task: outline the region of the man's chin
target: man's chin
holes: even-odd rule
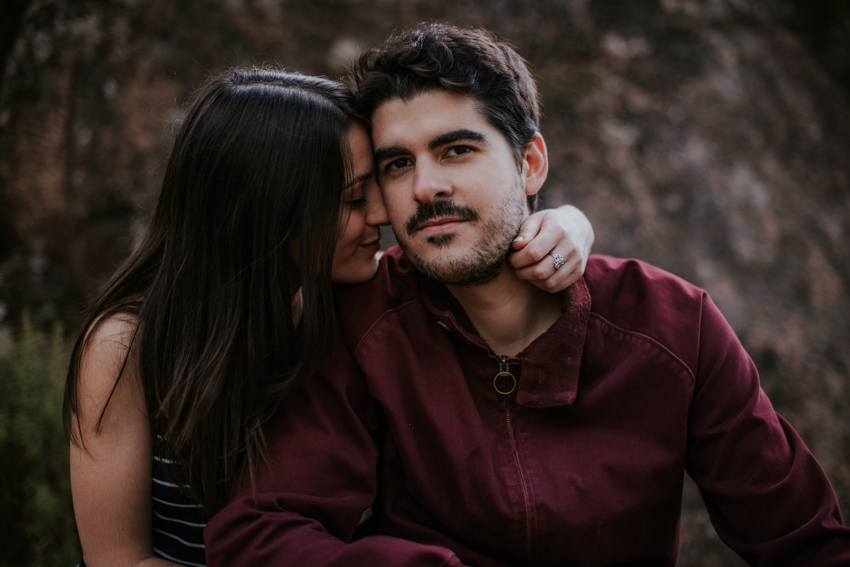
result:
[[[465,244],[459,237],[458,232],[447,232],[431,235],[425,235],[420,233],[416,233],[412,236],[405,236],[401,238],[395,233],[396,239],[399,245],[409,258],[425,258],[427,262],[439,261],[444,257],[456,254],[464,255],[463,251]]]
[[[430,256],[424,257],[408,253],[409,260],[417,270],[430,279],[447,285],[466,286],[484,285],[492,282],[500,275],[506,264],[506,255],[489,259],[472,251],[463,256],[457,257],[445,254],[436,257]]]
[[[439,249],[447,247],[450,243],[456,239],[456,234],[455,232],[433,235],[427,237],[426,240],[427,243]]]
[[[468,242],[456,231],[431,235],[414,234],[412,238],[397,238],[400,246],[416,269],[430,279],[447,285],[468,286],[484,285],[493,281],[500,275],[506,263],[510,247],[510,239],[495,246],[482,242]]]

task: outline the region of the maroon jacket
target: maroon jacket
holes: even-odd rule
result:
[[[319,375],[289,398],[269,425],[269,464],[258,467],[255,496],[247,479],[227,506],[205,528],[208,566],[306,565],[541,565],[674,565],[677,561],[683,475],[686,470],[699,485],[719,536],[752,565],[850,565],[850,530],[843,525],[835,495],[822,469],[791,426],[776,414],[760,386],[755,366],[705,292],[646,263],[591,256],[583,279],[563,293],[563,316],[510,366],[519,386],[509,395],[498,394],[492,383],[500,365],[446,287],[420,279],[397,248],[385,254],[376,280],[339,292],[343,338],[338,336],[335,355]],[[360,527],[361,514],[374,503],[374,517]]]

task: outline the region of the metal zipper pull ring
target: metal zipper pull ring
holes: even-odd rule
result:
[[[517,388],[517,381],[514,375],[509,370],[510,362],[516,360],[515,358],[504,356],[500,356],[500,372],[494,377],[493,384],[495,389],[499,394],[506,395],[510,394]],[[504,377],[505,378],[509,377],[512,382],[512,384],[509,390],[505,391],[499,388],[499,379]]]

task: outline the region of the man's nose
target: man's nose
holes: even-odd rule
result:
[[[413,190],[415,199],[421,203],[431,203],[437,200],[451,196],[453,190],[451,184],[438,164],[428,160],[424,160],[420,159],[416,164],[413,181],[414,185]]]

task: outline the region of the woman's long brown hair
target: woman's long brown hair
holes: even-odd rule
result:
[[[140,374],[156,452],[174,463],[165,472],[211,515],[225,504],[237,466],[243,457],[251,467],[264,448],[262,425],[284,393],[312,373],[330,351],[334,321],[330,277],[337,226],[341,197],[350,156],[346,136],[355,117],[346,88],[329,80],[266,69],[236,69],[207,82],[195,95],[179,128],[151,223],[141,244],[99,293],[85,317],[75,344],[66,383],[63,416],[66,435],[71,442],[82,445],[82,432],[75,423],[81,357],[94,330],[108,317],[121,313],[133,314],[138,322],[132,345]],[[293,294],[300,288],[304,299],[300,326],[293,305]]]

